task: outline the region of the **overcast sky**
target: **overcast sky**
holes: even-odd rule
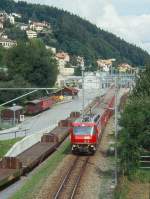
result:
[[[123,38],[129,42],[134,43],[150,52],[150,0],[25,0],[28,2],[45,4],[50,5],[67,10],[87,19],[94,23],[98,26],[103,29],[114,33]]]

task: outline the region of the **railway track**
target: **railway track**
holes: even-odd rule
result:
[[[77,191],[77,189],[80,183],[81,178],[84,173],[85,169],[89,159],[89,156],[77,156],[71,166],[66,173],[65,177],[64,177],[59,185],[59,186],[54,196],[54,199],[73,199]]]

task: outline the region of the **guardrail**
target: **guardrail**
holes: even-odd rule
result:
[[[15,138],[20,137],[24,137],[28,135],[29,131],[28,130],[30,129],[25,129],[21,130],[17,129],[19,130],[15,130],[6,132],[0,133],[0,140],[12,139]]]

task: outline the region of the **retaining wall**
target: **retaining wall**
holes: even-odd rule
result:
[[[6,154],[5,157],[15,157],[29,148],[35,144],[41,141],[41,137],[44,136],[42,135],[49,132],[57,126],[57,124],[53,125],[51,127],[44,129],[41,131],[37,133],[35,133],[31,135],[27,136],[20,141],[18,142],[14,145],[13,146]]]

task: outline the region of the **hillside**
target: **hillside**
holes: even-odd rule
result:
[[[29,19],[37,21],[46,21],[51,24],[52,30],[53,30],[52,34],[41,36],[46,45],[50,45],[57,48],[57,49],[66,51],[72,55],[77,55],[84,56],[86,60],[86,65],[94,65],[97,58],[116,58],[118,62],[127,62],[134,65],[141,66],[145,65],[150,63],[150,55],[145,51],[139,48],[124,41],[112,34],[102,30],[98,28],[94,25],[87,21],[75,15],[69,13],[65,11],[55,8],[42,5],[32,4],[28,4],[25,2],[19,2],[17,3],[11,0],[0,0],[0,10],[4,10],[9,13],[14,12],[22,14],[21,22],[27,23]],[[17,33],[15,39],[18,39]]]

